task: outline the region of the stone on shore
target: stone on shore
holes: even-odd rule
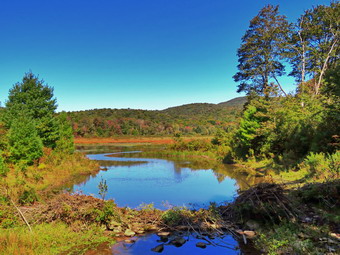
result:
[[[256,235],[257,234],[253,231],[246,230],[244,232],[243,230],[243,234],[248,238],[251,239],[255,237]]]
[[[160,237],[167,237],[172,233],[168,232],[160,232],[156,234]]]
[[[125,236],[130,237],[134,236],[136,233],[130,229],[126,229],[126,231],[124,233]]]

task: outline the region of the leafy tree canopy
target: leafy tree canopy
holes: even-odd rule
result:
[[[262,95],[266,93],[268,87],[273,85],[272,80],[280,89],[284,93],[278,80],[278,77],[284,74],[284,67],[282,60],[284,51],[283,50],[288,41],[288,37],[290,29],[290,25],[287,21],[285,16],[279,15],[278,6],[268,5],[261,9],[258,15],[251,20],[249,28],[246,32],[242,39],[242,44],[237,53],[239,60],[238,71],[233,77],[236,82],[241,82],[238,86],[238,92],[245,92],[248,94],[252,91]]]

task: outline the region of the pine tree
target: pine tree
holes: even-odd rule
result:
[[[36,160],[41,157],[43,153],[42,148],[43,150],[43,145],[35,127],[35,124],[33,120],[24,115],[20,115],[18,118],[12,121],[11,127],[8,132],[9,149],[10,159],[14,162],[20,162],[18,161],[24,162],[28,164],[32,164]]]
[[[56,146],[55,150],[59,152],[70,154],[74,152],[74,140],[73,131],[71,126],[67,118],[67,114],[64,112],[59,115],[57,119],[58,127],[58,139],[56,142]]]
[[[23,78],[22,82],[15,84],[9,92],[8,100],[6,103],[6,110],[4,116],[5,124],[7,128],[11,128],[13,122],[17,120],[20,115],[24,115],[33,120],[39,136],[46,147],[54,148],[56,145],[58,127],[54,117],[55,111],[57,107],[55,98],[53,98],[53,88],[44,84],[44,81],[40,80],[32,73],[27,73]]]

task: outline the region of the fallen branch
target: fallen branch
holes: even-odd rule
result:
[[[32,231],[32,229],[30,225],[21,211],[14,203],[12,199],[10,199],[11,202],[16,209],[19,213],[23,220],[26,224],[28,227],[31,233]]]

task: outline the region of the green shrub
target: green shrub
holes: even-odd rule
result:
[[[181,214],[179,210],[171,209],[172,210],[167,210],[167,211],[163,213],[162,218],[163,222],[168,225],[178,225],[180,223],[181,219]]]
[[[338,176],[339,175],[340,167],[340,151],[338,151],[333,154],[327,155],[329,154],[321,153],[315,153],[311,152],[305,159],[302,164],[302,167],[305,167],[311,175],[317,175],[315,176],[324,175],[330,175],[334,176],[334,175]]]
[[[340,151],[336,151],[335,153],[330,155],[328,160],[329,162],[329,168],[331,172],[338,176],[340,172]]]
[[[191,211],[189,210],[185,207],[174,207],[164,212],[161,217],[163,222],[168,225],[179,225],[184,222],[191,221],[190,218],[193,216]]]
[[[103,223],[107,223],[113,218],[117,218],[118,216],[116,212],[115,211],[116,204],[111,200],[107,201],[106,200],[104,206],[102,210],[98,209],[95,210],[96,215],[97,213],[96,221],[99,222]]]
[[[27,164],[31,164],[43,155],[43,146],[42,141],[38,135],[38,134],[33,121],[25,117],[23,117],[13,121],[10,129],[8,133],[10,157],[12,161],[16,163],[22,161],[27,162]]]
[[[19,203],[23,205],[26,204],[32,204],[39,199],[34,188],[30,187],[28,188],[26,188],[20,196],[19,199]]]
[[[58,138],[56,142],[56,146],[55,151],[60,152],[68,154],[72,154],[75,150],[74,145],[74,140],[72,127],[67,119],[66,113],[62,113],[58,116],[57,120],[58,132]]]

